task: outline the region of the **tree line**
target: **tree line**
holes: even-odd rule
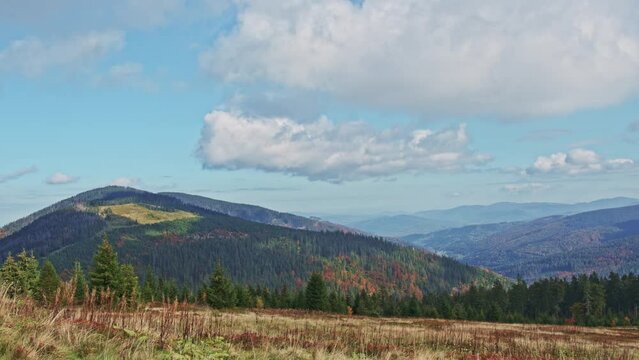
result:
[[[299,309],[330,312],[351,315],[425,317],[449,319],[504,322],[559,324],[563,323],[596,326],[639,325],[639,276],[631,273],[622,276],[613,272],[605,278],[596,274],[574,276],[570,279],[545,278],[528,285],[522,278],[507,287],[497,280],[491,287],[470,286],[454,293],[431,293],[421,296],[402,296],[388,289],[352,291],[344,292],[326,282],[321,273],[313,272],[306,284],[291,290],[285,285],[275,289],[258,286],[249,286],[233,282],[219,261],[209,277],[195,292],[185,286],[179,287],[175,280],[158,277],[149,268],[141,285],[132,265],[119,263],[118,256],[105,236],[95,252],[87,277],[78,261],[66,284],[71,285],[73,302],[80,305],[88,297],[128,305],[152,302],[172,302],[176,301],[208,305],[214,308],[266,308]],[[8,255],[0,271],[0,280],[9,285],[7,293],[11,296],[29,296],[47,305],[57,303],[64,284],[51,262],[46,260],[41,267],[37,259],[24,250],[15,257]]]

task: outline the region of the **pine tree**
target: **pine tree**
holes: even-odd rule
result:
[[[91,282],[91,286],[99,291],[109,288],[113,291],[119,290],[120,270],[118,262],[117,255],[113,250],[106,234],[105,234],[102,242],[96,251],[93,261],[93,267],[90,273]]]
[[[120,268],[120,286],[118,295],[120,296],[124,295],[128,300],[139,295],[139,291],[138,278],[132,265],[128,264],[122,264]]]
[[[9,286],[9,295],[13,296],[17,294],[17,289],[20,277],[19,272],[18,264],[17,263],[11,254],[9,254],[6,259],[4,263],[0,272],[0,277],[4,283]]]
[[[145,302],[150,302],[154,301],[158,299],[157,294],[158,296],[158,282],[153,270],[149,268],[145,277],[144,283],[142,291],[142,297]]]
[[[76,303],[83,303],[87,289],[87,285],[85,276],[82,268],[80,262],[76,261],[74,265],[74,270],[72,279],[75,285],[74,299]]]
[[[36,298],[44,303],[51,304],[55,302],[56,292],[59,287],[61,282],[59,277],[55,268],[49,260],[46,260],[41,270],[37,284]]]
[[[24,249],[17,257],[18,276],[17,291],[19,293],[31,295],[36,293],[39,273],[39,262],[32,254],[28,255]]]
[[[313,273],[311,276],[307,285],[305,296],[306,302],[306,308],[312,310],[318,310],[322,311],[327,310],[328,304],[328,296],[326,286],[322,277],[319,273]]]
[[[236,304],[236,294],[232,282],[226,275],[220,263],[218,262],[210,279],[210,283],[207,289],[207,300],[210,305],[215,308],[225,308],[234,307]]]

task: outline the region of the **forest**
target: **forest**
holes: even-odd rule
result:
[[[100,301],[118,302],[123,306],[134,306],[144,303],[160,302],[165,303],[178,302],[205,305],[218,309],[233,308],[253,308],[300,309],[354,315],[397,317],[420,317],[498,322],[558,324],[597,326],[622,326],[639,325],[639,276],[631,273],[621,276],[613,272],[606,277],[595,274],[575,276],[570,279],[542,279],[529,284],[520,279],[511,284],[496,280],[492,286],[479,286],[475,284],[450,292],[415,293],[409,296],[383,288],[362,288],[359,292],[352,289],[344,290],[325,273],[313,272],[305,282],[293,289],[287,286],[273,287],[233,282],[219,261],[210,276],[193,291],[186,285],[179,286],[175,280],[157,276],[149,269],[141,283],[131,264],[120,263],[116,252],[106,236],[95,251],[87,275],[78,261],[66,282],[61,279],[52,263],[46,259],[41,267],[36,257],[23,251],[16,256],[9,255],[0,269],[0,279],[6,284],[10,284],[10,295],[28,295],[45,305],[58,304],[64,289],[72,289],[73,303],[81,304],[89,298]]]

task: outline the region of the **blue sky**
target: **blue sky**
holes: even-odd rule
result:
[[[480,4],[461,0],[448,2],[400,0],[391,3],[375,0],[354,3],[344,0],[313,1],[119,0],[113,2],[54,0],[45,5],[35,0],[11,0],[0,3],[0,225],[81,191],[111,184],[129,185],[152,191],[180,191],[307,214],[364,214],[410,211],[503,201],[542,201],[577,202],[615,196],[639,197],[639,28],[636,2],[541,1],[537,2],[494,0]]]

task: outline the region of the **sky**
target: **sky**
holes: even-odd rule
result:
[[[179,191],[230,201],[262,205],[276,210],[318,215],[398,213],[504,201],[578,202],[618,196],[639,197],[639,6],[634,0],[602,1],[574,0],[491,0],[485,1],[383,0],[114,0],[109,2],[80,0],[5,0],[0,2],[0,226],[79,192],[108,185],[130,186],[156,192]]]

